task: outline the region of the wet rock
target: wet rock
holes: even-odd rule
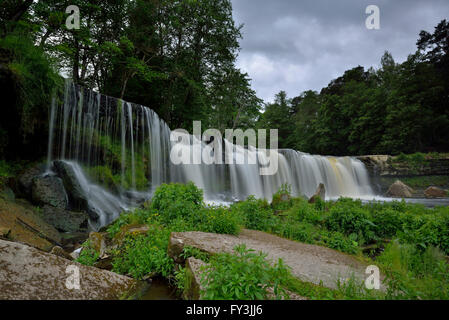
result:
[[[8,201],[14,202],[15,200],[15,195],[12,189],[7,186],[3,185],[4,186],[0,186],[0,198],[5,200]]]
[[[54,166],[58,176],[62,178],[63,183],[69,198],[71,208],[74,210],[87,211],[90,215],[91,208],[89,208],[87,197],[80,183],[77,178],[73,167],[69,164],[63,161],[54,161]],[[94,216],[92,218],[99,218]]]
[[[321,200],[325,200],[325,187],[323,183],[320,183],[314,195],[309,199],[309,203],[315,203],[317,198],[319,197]]]
[[[66,193],[64,187],[63,183],[61,179],[55,176],[42,176],[38,177],[35,177],[32,182],[32,199],[35,204],[40,205],[48,205],[62,209],[66,209],[68,205],[68,198]]]
[[[437,187],[431,186],[424,191],[424,194],[426,198],[443,198],[448,196],[448,195],[447,191]]]
[[[55,207],[49,206],[47,205],[42,208],[42,216],[43,220],[53,226],[61,232],[65,232],[74,233],[83,231],[87,233],[88,221],[89,217],[87,213],[81,212],[74,212]]]
[[[6,230],[10,230],[8,236],[10,240],[24,243],[45,251],[50,251],[54,245],[60,245],[62,240],[59,232],[52,226],[47,223],[40,217],[40,213],[31,204],[24,200],[18,199],[15,203],[5,201],[0,198],[0,227]]]
[[[18,191],[22,193],[24,197],[31,197],[32,189],[32,182],[34,178],[42,175],[45,171],[45,166],[42,164],[32,167],[27,169],[22,173],[18,176],[17,183]]]
[[[52,254],[43,252],[22,244],[0,240],[0,286],[0,299],[9,300],[21,299],[26,300],[111,300],[130,298],[139,293],[146,284],[125,276],[119,275],[108,271],[82,265],[76,262],[68,260]],[[75,273],[79,274],[79,287],[73,287],[77,284],[75,280]]]
[[[390,187],[388,190],[386,195],[390,197],[407,198],[411,198],[414,192],[414,190],[399,180],[396,180]]]
[[[367,265],[351,256],[331,249],[319,246],[306,244],[281,238],[273,235],[258,231],[248,230],[243,229],[239,236],[235,236],[200,232],[193,232],[171,233],[168,251],[169,256],[173,258],[176,263],[182,263],[186,261],[180,256],[185,246],[190,246],[212,255],[217,253],[224,252],[232,253],[235,246],[242,244],[246,244],[247,248],[266,253],[269,260],[276,261],[281,257],[286,265],[290,266],[292,274],[300,280],[317,284],[321,282],[323,286],[335,289],[339,279],[347,279],[354,275],[355,279],[361,283],[366,279],[365,272]],[[384,289],[382,285],[380,289]]]

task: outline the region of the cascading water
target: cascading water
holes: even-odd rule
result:
[[[230,201],[244,199],[250,195],[270,200],[273,194],[284,184],[291,185],[293,194],[311,197],[320,183],[324,183],[327,197],[360,197],[373,196],[366,167],[359,160],[348,157],[337,158],[311,155],[291,150],[270,150],[278,155],[278,171],[273,175],[260,175],[259,171],[264,154],[253,147],[244,148],[225,140],[217,141],[218,151],[191,136],[190,142],[184,144],[176,143],[176,147],[182,151],[195,150],[189,154],[192,160],[205,150],[210,154],[233,150],[233,160],[242,160],[243,164],[235,161],[234,164],[173,164],[170,160],[170,153],[175,143],[170,140],[171,129],[152,109],[112,98],[78,86],[67,80],[62,101],[58,103],[55,98],[51,104],[50,117],[48,151],[48,164],[54,159],[64,160],[72,168],[87,198],[89,205],[100,217],[97,227],[111,222],[124,210],[133,206],[136,198],[149,198],[156,187],[164,182],[186,182],[191,181],[204,190],[205,201]],[[196,141],[200,149],[192,148]],[[246,163],[243,159],[250,159],[254,161]]]

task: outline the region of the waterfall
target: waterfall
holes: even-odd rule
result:
[[[113,221],[124,210],[133,206],[136,198],[150,198],[154,189],[162,183],[191,181],[204,190],[205,201],[228,201],[243,200],[250,195],[271,200],[272,195],[284,184],[289,184],[294,195],[312,196],[320,183],[325,184],[327,198],[333,198],[341,196],[354,197],[362,197],[373,196],[367,171],[362,162],[352,157],[330,157],[308,154],[292,150],[269,150],[278,158],[278,171],[273,175],[260,175],[259,170],[266,157],[265,153],[251,146],[245,148],[224,139],[216,142],[217,150],[189,135],[189,142],[176,144],[170,140],[171,131],[167,124],[152,110],[147,107],[112,98],[81,87],[67,79],[63,96],[59,99],[53,99],[50,112],[48,151],[48,159],[49,167],[53,160],[63,160],[72,167],[87,196],[90,208],[100,216],[99,227]],[[207,164],[196,162],[200,154],[209,154],[213,157],[218,153],[224,152],[227,156],[233,150],[233,164]],[[190,157],[194,164],[175,164],[170,161],[170,152],[175,145],[182,152],[195,151],[190,153]]]

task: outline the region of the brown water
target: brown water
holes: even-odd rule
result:
[[[179,300],[180,298],[175,287],[171,286],[166,279],[162,278],[153,278],[151,283],[147,291],[141,298],[141,300]]]

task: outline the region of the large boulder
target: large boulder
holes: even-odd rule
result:
[[[66,210],[56,207],[45,205],[42,209],[42,219],[49,224],[56,228],[58,231],[63,232],[75,233],[76,232],[87,232],[88,224],[88,214],[84,212],[74,212]]]
[[[42,164],[40,164],[35,166],[28,168],[20,174],[19,175],[17,179],[17,186],[18,192],[22,194],[25,197],[31,197],[32,189],[32,183],[34,178],[43,175],[45,171],[45,166]]]
[[[70,205],[73,210],[77,210],[89,212],[89,207],[87,197],[83,188],[78,179],[75,171],[73,167],[69,163],[62,161],[54,161],[54,167],[59,177],[61,177],[65,188],[69,197]]]
[[[309,203],[315,203],[318,197],[319,198],[322,200],[325,200],[325,187],[323,183],[320,183],[314,195],[309,199]]]
[[[414,190],[399,180],[396,180],[389,188],[386,194],[386,195],[390,197],[405,198],[410,198],[413,196]]]
[[[175,262],[181,264],[185,262],[182,252],[186,246],[197,248],[201,251],[212,255],[223,252],[233,253],[234,247],[241,244],[245,244],[247,248],[266,253],[269,260],[276,261],[281,258],[285,264],[289,266],[293,275],[303,281],[322,285],[329,288],[335,289],[339,280],[341,281],[354,277],[357,281],[364,282],[366,278],[365,271],[368,265],[361,261],[349,255],[327,248],[293,241],[262,232],[243,229],[239,236],[226,235],[200,232],[185,232],[179,233],[175,232],[171,234],[168,249],[168,255],[173,258]],[[381,283],[381,290],[386,289]]]
[[[45,251],[50,251],[54,245],[60,245],[62,241],[61,235],[55,228],[44,221],[40,216],[40,212],[27,201],[20,199],[15,202],[10,202],[0,199],[0,227],[3,231],[3,237],[14,241],[21,242]]]
[[[146,284],[125,276],[119,275],[108,271],[82,265],[76,262],[65,259],[57,255],[46,253],[22,244],[0,240],[0,287],[0,299],[7,300],[86,300],[116,300],[136,297],[146,288]],[[76,281],[76,275],[79,275],[79,282]],[[79,287],[73,286],[79,283]]]
[[[448,196],[448,195],[447,191],[437,187],[431,186],[424,191],[424,194],[426,198],[443,198]]]
[[[46,175],[48,176],[41,176],[35,177],[32,181],[32,198],[33,202],[37,205],[49,205],[58,208],[62,209],[66,209],[68,205],[68,197],[65,191],[63,183],[61,179],[55,176]]]

